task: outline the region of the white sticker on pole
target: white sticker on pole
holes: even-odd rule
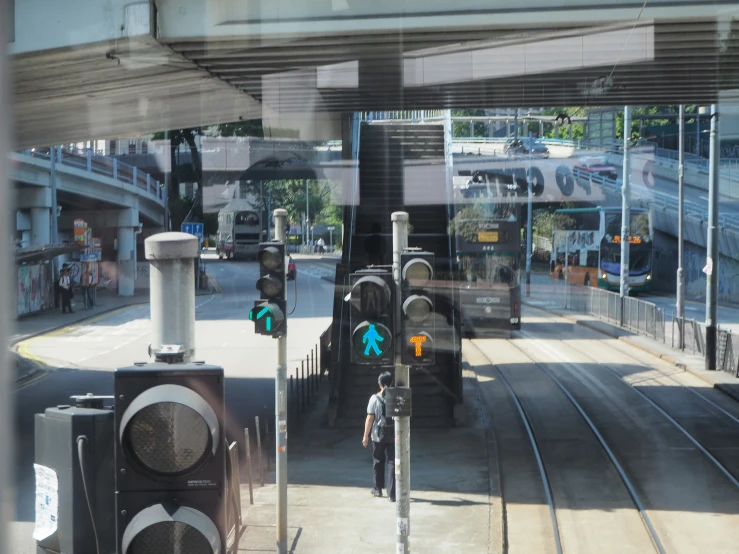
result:
[[[711,257],[707,257],[706,264],[702,271],[708,276],[711,276],[713,271],[713,261]]]
[[[36,480],[35,505],[35,526],[33,534],[33,539],[40,541],[50,536],[57,531],[58,517],[58,480],[56,472],[52,469],[38,464],[34,464]]]
[[[406,554],[406,552],[405,545],[401,543],[397,543],[396,546],[396,554]]]
[[[397,534],[407,536],[409,532],[409,522],[408,518],[397,518]]]

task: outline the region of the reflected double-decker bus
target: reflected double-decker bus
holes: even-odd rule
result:
[[[218,220],[217,251],[219,258],[233,259],[241,257],[248,258],[256,258],[263,235],[259,212],[249,204],[241,203],[237,205],[230,204],[218,212]]]
[[[521,235],[520,206],[514,195],[499,197],[489,197],[473,204],[458,206],[452,225],[456,248],[457,266],[457,281],[459,285],[459,299],[462,319],[468,334],[478,334],[487,330],[518,330],[521,326],[521,289],[520,285]]]
[[[550,264],[551,278],[565,280],[571,283],[616,291],[620,289],[622,213],[619,207],[593,207],[595,208],[563,209],[555,211]],[[653,233],[650,213],[647,209],[631,208],[630,213],[629,252],[629,265],[628,278],[630,291],[635,293],[649,291],[652,283],[652,243]]]

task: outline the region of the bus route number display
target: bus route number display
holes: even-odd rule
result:
[[[478,234],[478,242],[483,243],[495,243],[499,242],[499,231],[479,231]]]
[[[634,244],[641,244],[642,242],[642,238],[638,236],[629,236],[628,239],[629,243]],[[613,237],[612,242],[615,243],[621,243],[621,236],[617,235]]]

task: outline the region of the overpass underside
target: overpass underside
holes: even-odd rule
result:
[[[401,14],[396,4],[385,0],[374,2],[202,2],[194,0],[155,0],[133,4],[114,0],[106,8],[69,8],[43,0],[16,2],[13,76],[16,98],[14,108],[18,143],[21,147],[80,139],[147,135],[155,131],[262,117],[267,135],[286,131],[300,139],[341,139],[341,113],[356,111],[441,108],[706,103],[717,102],[721,90],[739,88],[735,15],[739,15],[738,2],[653,1],[572,3],[555,7],[543,0],[489,3],[467,0],[447,5],[408,0]],[[46,28],[43,36],[31,31]]]

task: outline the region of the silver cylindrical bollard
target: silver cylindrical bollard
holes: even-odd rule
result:
[[[193,235],[177,232],[166,232],[151,236],[145,240],[145,249],[146,259],[150,261],[150,303],[152,331],[150,348],[153,353],[164,345],[178,345],[184,348],[186,361],[191,361],[195,353],[195,287],[194,260],[198,254],[198,239]]]

